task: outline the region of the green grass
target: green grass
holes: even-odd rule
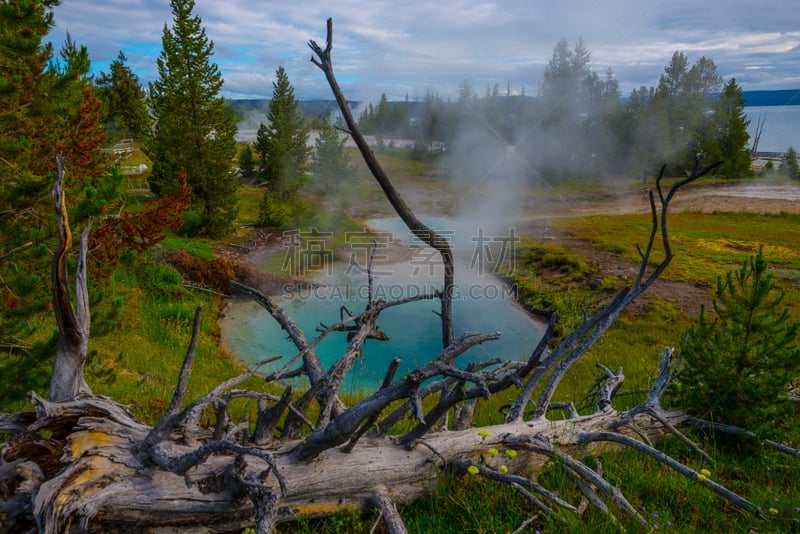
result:
[[[796,230],[800,224],[800,214],[780,214],[723,213],[676,213],[670,215],[668,225],[674,257],[672,264],[663,276],[667,279],[706,283],[727,270],[739,265],[744,257],[757,253],[760,244],[764,244],[764,254],[774,268],[800,272],[800,233]],[[619,252],[632,261],[639,261],[635,244],[645,245],[650,226],[650,215],[624,215],[620,216],[593,216],[559,223],[559,227],[577,237],[592,242],[597,248]],[[658,262],[664,257],[660,246],[651,261]]]
[[[174,235],[170,235],[163,240],[161,245],[165,247],[184,251],[200,259],[212,260],[215,256],[215,242],[206,238],[185,238]]]
[[[217,317],[222,305],[221,298],[206,292],[192,291],[181,286],[182,276],[171,267],[156,263],[148,263],[119,268],[108,283],[107,292],[115,295],[125,302],[121,315],[112,329],[102,335],[92,335],[90,347],[97,352],[101,372],[113,368],[113,380],[103,376],[93,377],[97,372],[90,369],[87,375],[94,392],[110,396],[119,402],[129,405],[135,414],[149,423],[155,422],[160,416],[171,398],[191,336],[195,308],[202,306],[201,332],[185,402],[190,402],[202,396],[223,380],[237,375],[242,372],[241,366],[219,347],[219,333]],[[250,379],[246,386],[258,391],[266,391],[263,381]],[[255,413],[254,406],[237,406],[233,409],[241,417],[245,411]],[[98,314],[104,311],[100,308],[93,312]]]
[[[255,224],[258,218],[259,212],[259,206],[263,196],[264,190],[260,188],[249,186],[239,188],[238,196],[240,205],[237,221],[242,224]]]

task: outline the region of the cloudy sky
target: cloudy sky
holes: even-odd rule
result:
[[[475,0],[406,0],[394,3],[382,0],[294,1],[276,0],[196,0],[196,10],[216,48],[214,57],[225,79],[225,96],[240,98],[270,98],[276,69],[283,65],[299,99],[331,98],[323,75],[310,61],[309,38],[324,44],[327,17],[334,18],[334,69],[348,99],[376,101],[383,92],[391,99],[422,98],[429,89],[443,96],[456,96],[459,83],[468,79],[479,93],[494,85],[535,96],[556,42],[564,37],[572,46],[581,36],[592,57],[592,69],[602,75],[610,66],[625,96],[637,87],[654,85],[675,51],[685,52],[692,63],[702,55],[713,59],[725,80],[734,77],[744,90],[800,88],[800,13],[795,0],[775,0],[769,3],[739,0],[507,0],[494,2]],[[105,70],[121,49],[128,56],[129,64],[145,83],[154,79],[164,25],[173,23],[168,0],[64,0],[55,11],[56,25],[49,38],[59,47],[67,30],[77,43],[88,46],[95,71]]]

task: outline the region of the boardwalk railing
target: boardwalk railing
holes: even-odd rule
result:
[[[108,154],[114,155],[116,159],[124,159],[132,155],[136,151],[136,147],[134,145],[133,139],[123,139],[109,148],[103,148],[101,152]]]
[[[769,152],[757,151],[759,152],[750,153],[752,157],[760,159],[782,159],[784,156],[784,152]]]

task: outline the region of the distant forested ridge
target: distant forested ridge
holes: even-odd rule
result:
[[[783,90],[759,90],[743,91],[742,95],[746,106],[750,107],[761,106],[773,106],[800,105],[800,89],[787,89]],[[262,114],[266,113],[269,103],[269,99],[228,99],[225,103],[242,118],[248,117],[252,112],[256,112],[260,121]],[[326,116],[338,110],[335,100],[300,100],[299,111],[305,116],[310,119],[321,116]],[[422,107],[422,102],[402,102],[402,104],[410,108],[412,117],[417,109]],[[351,108],[358,109],[362,103],[357,101],[350,102]]]
[[[800,89],[789,89],[785,90],[765,90],[743,91],[742,94],[746,107],[767,106],[775,106],[800,105]]]

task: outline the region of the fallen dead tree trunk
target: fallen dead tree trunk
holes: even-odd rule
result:
[[[407,504],[428,493],[445,467],[457,467],[463,459],[480,464],[499,473],[501,464],[513,472],[530,473],[538,471],[550,458],[527,450],[524,444],[529,440],[557,443],[560,450],[578,457],[597,452],[598,445],[585,450],[579,436],[629,425],[625,414],[612,410],[566,420],[550,421],[546,419],[502,424],[483,428],[429,433],[412,447],[400,446],[390,437],[361,439],[349,454],[337,448],[326,450],[311,462],[296,461],[291,454],[300,441],[289,441],[269,450],[273,464],[245,452],[238,467],[236,451],[227,449],[179,473],[154,468],[149,457],[142,457],[141,445],[151,430],[109,399],[92,396],[67,403],[52,403],[34,396],[37,412],[20,414],[3,422],[3,431],[17,424],[21,441],[6,444],[11,450],[20,449],[14,459],[18,477],[25,477],[24,463],[58,466],[58,474],[42,482],[39,470],[30,471],[34,476],[18,483],[17,490],[31,492],[34,516],[45,532],[62,532],[64,526],[101,532],[180,527],[182,532],[241,529],[255,524],[254,509],[244,490],[231,481],[236,476],[246,479],[268,473],[259,482],[277,493],[276,521],[327,515],[346,507],[371,510],[376,496],[376,488],[384,488],[388,497],[397,504]],[[211,443],[211,430],[163,443],[163,453],[178,458],[197,450],[197,443]],[[669,429],[654,418],[640,413],[635,420],[637,430],[655,438]],[[688,417],[680,411],[663,412],[662,416],[673,425],[680,425]],[[45,441],[34,437],[43,430],[52,430],[54,436]],[[491,447],[502,452],[495,458],[486,453]],[[38,453],[22,458],[25,447]],[[518,451],[513,459],[503,452],[509,450]],[[21,421],[34,420],[22,431]]]

